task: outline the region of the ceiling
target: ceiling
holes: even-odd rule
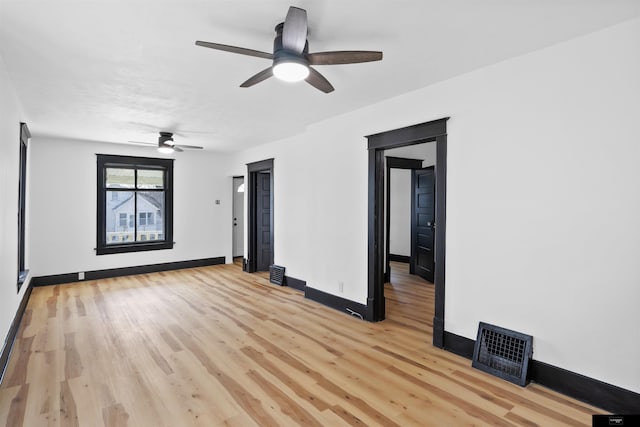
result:
[[[177,132],[176,142],[202,146],[212,151],[234,151],[291,136],[318,122],[491,64],[640,16],[640,0],[353,0],[340,2],[324,0],[150,0],[0,0],[0,51],[33,135],[123,143],[129,140],[156,142],[158,130]],[[336,87],[334,93],[324,94],[305,83],[290,84],[271,79],[247,89],[238,87],[244,80],[270,65],[268,60],[222,52],[195,46],[195,40],[209,41],[271,52],[275,25],[283,21],[290,4],[308,10],[310,51],[343,50],[383,50],[382,62],[316,67]]]

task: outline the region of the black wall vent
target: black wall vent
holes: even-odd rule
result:
[[[269,269],[270,273],[270,282],[278,285],[283,286],[284,284],[285,271],[285,267],[276,265],[271,265]]]
[[[532,356],[532,336],[527,335],[492,325],[480,322],[471,366],[524,387],[527,382],[527,373],[530,360]]]

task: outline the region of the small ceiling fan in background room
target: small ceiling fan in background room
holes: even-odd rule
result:
[[[146,142],[132,141],[128,141],[128,143],[138,145],[157,146],[158,152],[165,154],[169,154],[175,152],[183,152],[183,149],[203,149],[203,147],[199,146],[179,144],[175,144],[173,138],[173,133],[169,132],[159,132],[158,143]]]
[[[242,87],[250,87],[269,78],[274,75],[281,80],[292,82],[305,80],[315,88],[325,93],[333,92],[334,88],[324,76],[310,65],[327,65],[350,64],[382,60],[382,52],[376,51],[334,51],[309,53],[309,46],[307,38],[307,12],[303,9],[291,6],[288,11],[284,23],[278,24],[275,28],[276,34],[273,53],[264,52],[250,49],[202,41],[195,41],[196,45],[213,49],[273,60],[272,65],[251,77],[239,86]]]

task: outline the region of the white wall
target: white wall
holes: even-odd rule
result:
[[[18,255],[18,225],[17,221],[18,205],[19,161],[20,122],[25,120],[11,82],[7,73],[3,58],[0,55],[0,352],[27,285],[23,286],[19,294],[17,293]]]
[[[640,142],[640,20],[636,20],[468,74],[317,124],[295,137],[239,153],[231,174],[244,173],[246,162],[275,157],[275,263],[287,266],[287,274],[306,280],[309,286],[364,303],[367,295],[367,150],[363,136],[448,116],[448,160],[445,330],[473,339],[481,320],[534,335],[535,359],[640,393],[640,343],[638,302],[640,298],[640,190]],[[338,292],[339,281],[344,281],[344,295]]]
[[[123,254],[96,255],[96,153],[156,157],[164,157],[151,148],[113,144],[34,137],[31,142],[30,163],[30,194],[32,202],[30,212],[30,257],[33,276],[38,276],[189,260],[222,256],[231,263],[232,224],[231,220],[232,202],[232,179],[224,174],[225,156],[204,152],[187,151],[170,156],[176,159],[174,165],[174,240],[176,244],[173,249]],[[216,199],[221,201],[219,205],[214,204]]]
[[[390,170],[389,219],[389,246],[390,254],[409,256],[411,255],[411,170],[403,169],[392,169]]]
[[[331,122],[310,127],[304,135],[265,145],[236,154],[229,176],[246,174],[245,164],[274,157],[274,263],[286,267],[286,275],[307,281],[307,285],[364,304],[366,303],[366,248],[367,229],[366,218],[367,212],[366,191],[362,191],[367,181],[367,156],[366,143],[361,130],[342,125],[332,126]],[[344,293],[339,292],[339,282],[343,283]]]

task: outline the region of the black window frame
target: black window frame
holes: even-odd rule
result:
[[[19,167],[18,194],[18,239],[17,292],[19,292],[27,276],[25,249],[26,243],[26,190],[27,168],[27,156],[28,144],[31,134],[26,123],[20,122],[20,129]]]
[[[133,252],[156,250],[172,249],[174,244],[173,239],[173,171],[174,159],[168,159],[113,155],[97,154],[97,237],[96,254],[100,255]],[[134,228],[134,241],[126,241],[115,244],[107,242],[106,229],[106,206],[107,194],[110,190],[106,189],[106,169],[111,167],[130,169],[162,169],[164,173],[164,190],[138,189],[134,184],[134,188],[123,190],[133,192],[136,201],[138,192],[157,191],[165,191],[165,217],[161,234],[165,239],[152,241],[136,241]],[[138,212],[134,212],[134,218],[138,217]],[[134,176],[137,180],[137,172]]]

